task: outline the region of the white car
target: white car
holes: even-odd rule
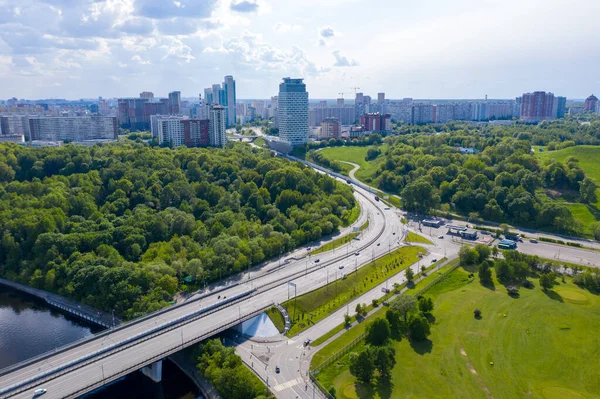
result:
[[[48,391],[45,389],[36,389],[34,392],[34,397],[37,397],[45,394]]]
[[[344,268],[344,265],[340,265],[339,268],[340,270]]]

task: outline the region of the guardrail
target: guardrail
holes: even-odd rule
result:
[[[189,314],[170,321],[143,332],[130,337],[123,341],[110,345],[60,366],[5,388],[0,389],[0,394],[3,394],[18,390],[12,394],[22,391],[24,387],[29,385],[35,382],[51,376],[58,376],[64,369],[69,371],[75,366],[81,366],[89,363],[88,361],[92,359],[95,361],[104,357],[118,348],[118,351],[131,347],[131,344],[137,344],[153,337],[163,334],[176,328],[180,325],[186,324],[196,319],[200,316],[210,312],[215,309],[219,308],[225,304],[229,306],[239,299],[247,296],[256,291],[256,288],[233,296],[222,302],[213,304]]]
[[[121,370],[112,376],[108,377],[85,388],[83,388],[73,393],[66,398],[77,398],[84,394],[89,392],[117,379],[124,375],[131,373],[168,356],[186,347],[202,341],[207,338],[252,318],[260,314],[273,305],[274,304],[269,304],[269,305],[255,311],[239,317],[236,319],[224,325],[204,333],[199,334],[177,346],[173,347],[139,363]]]

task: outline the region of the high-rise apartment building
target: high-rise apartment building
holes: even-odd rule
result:
[[[454,104],[439,104],[434,106],[433,111],[434,112],[433,119],[435,123],[446,123],[455,119],[454,109],[455,110]]]
[[[226,123],[227,127],[235,125],[236,121],[236,85],[235,81],[231,75],[224,76],[223,88],[224,96],[224,102],[220,104],[225,107],[227,116]]]
[[[217,147],[224,147],[227,141],[226,136],[226,109],[221,105],[215,105],[210,108],[209,114],[209,145]]]
[[[521,100],[521,106],[520,119],[525,122],[533,123],[552,119],[553,115],[554,97],[553,93],[541,91],[537,91],[532,93],[524,93]]]
[[[168,95],[168,113],[174,115],[176,115],[180,113],[181,107],[181,92],[179,91],[173,91],[175,92],[170,92]]]
[[[363,126],[364,130],[368,132],[391,132],[391,121],[390,123],[391,116],[388,114],[372,113],[361,115],[361,126]]]
[[[148,127],[144,117],[144,104],[148,102],[148,99],[136,98],[122,98],[118,100],[118,123],[121,128],[132,130],[146,130]]]
[[[337,106],[339,107],[343,107],[345,102],[344,98],[338,98],[337,101]]]
[[[212,105],[214,100],[213,94],[212,92],[212,88],[205,88],[204,91],[205,101],[208,106]]]
[[[77,142],[89,140],[114,140],[118,138],[118,132],[117,121],[115,117],[103,116],[87,116],[65,117],[42,117],[28,117],[29,127],[31,140],[54,141],[70,141]]]
[[[588,97],[585,101],[584,106],[584,111],[590,111],[595,112],[597,105],[599,101],[597,97],[592,94],[592,95]]]
[[[174,147],[182,146],[193,147],[204,147],[209,145],[209,120],[189,119],[185,116],[167,115],[154,115],[152,118],[152,131],[153,137],[157,137],[160,144],[165,144]]]
[[[146,99],[150,102],[154,101],[154,95],[152,92],[144,91],[145,92],[141,92],[139,96],[141,98]]]
[[[321,139],[338,138],[341,136],[341,126],[340,121],[336,118],[326,118],[321,124]]]
[[[308,93],[306,90],[306,86],[301,78],[295,78],[285,77],[279,87],[278,104],[279,126],[279,136],[281,140],[292,145],[297,145],[305,143],[308,138],[309,129],[308,110]]]

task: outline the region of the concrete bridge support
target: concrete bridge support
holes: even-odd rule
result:
[[[161,382],[162,378],[162,360],[160,360],[147,366],[141,369],[140,371],[146,376],[156,383]]]

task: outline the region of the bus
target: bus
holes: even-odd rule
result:
[[[513,250],[517,248],[517,244],[515,241],[507,240],[503,240],[499,242],[497,246],[499,249],[508,250]]]

